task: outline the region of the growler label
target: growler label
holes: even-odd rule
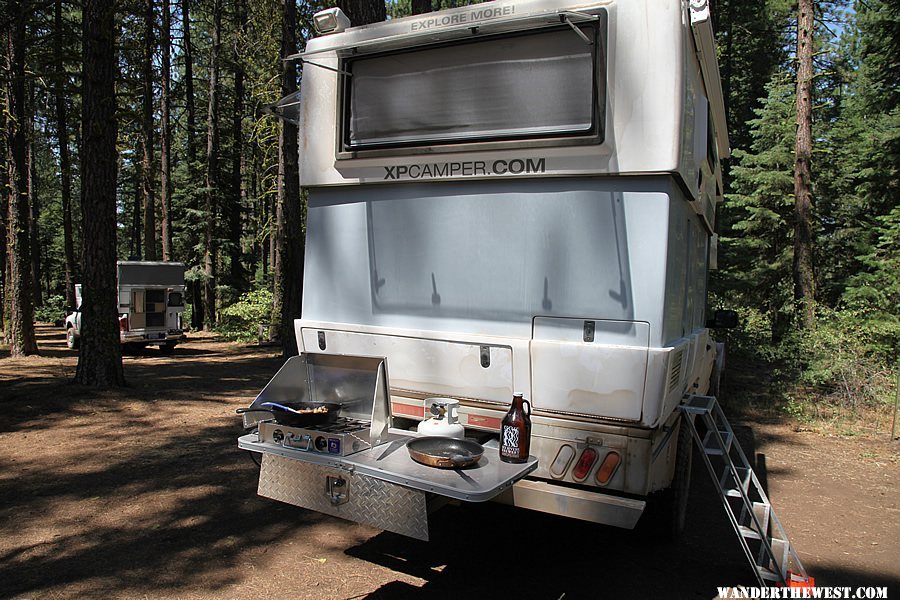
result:
[[[519,457],[519,437],[520,433],[518,428],[513,426],[503,425],[502,432],[501,455],[515,458]]]

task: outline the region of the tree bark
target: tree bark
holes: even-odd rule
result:
[[[277,237],[274,276],[273,322],[278,324],[284,356],[296,355],[298,350],[292,321],[300,316],[303,272],[303,249],[302,212],[299,182],[298,130],[295,124],[280,120],[277,200],[276,205]],[[283,13],[281,51],[283,57],[297,52],[296,32],[296,0],[282,0]],[[282,62],[282,96],[287,96],[297,91],[297,75],[294,61]]]
[[[171,136],[170,113],[171,61],[171,24],[171,13],[170,0],[162,0],[162,28],[160,37],[161,53],[161,68],[160,127],[160,181],[161,233],[162,261],[172,261],[171,206],[171,159],[170,152]]]
[[[375,0],[339,0],[335,5],[342,10],[350,20],[352,26],[357,26],[379,22],[386,20],[386,2]]]
[[[795,199],[794,210],[794,255],[793,259],[794,297],[801,310],[801,326],[808,329],[815,327],[815,290],[813,244],[813,202],[811,189],[812,125],[812,106],[814,15],[814,0],[799,0],[797,42],[797,58],[798,62],[796,104],[797,126],[795,145],[794,190]]]
[[[233,152],[232,159],[230,194],[232,201],[228,215],[230,245],[229,250],[229,283],[237,290],[244,290],[246,277],[242,264],[242,248],[241,244],[243,200],[242,193],[242,159],[244,143],[242,129],[244,102],[244,65],[238,49],[244,39],[244,25],[247,19],[246,0],[236,0],[235,15],[235,29],[237,33],[234,56],[234,109],[232,123]]]
[[[7,84],[6,102],[7,120],[7,151],[8,185],[7,240],[9,268],[9,276],[7,280],[7,292],[9,308],[7,330],[7,335],[11,356],[16,357],[38,353],[33,324],[33,299],[31,275],[28,190],[29,167],[27,163],[27,122],[31,117],[26,114],[25,99],[25,88],[26,24],[28,17],[28,10],[24,3],[14,5],[13,21],[6,40],[10,79]]]
[[[215,226],[217,216],[219,185],[218,91],[218,86],[222,7],[222,0],[215,0],[213,7],[213,26],[209,73],[209,102],[208,107],[206,196],[204,238],[204,329],[209,330],[216,322],[216,300],[217,256]]]
[[[433,11],[432,0],[412,0],[411,5],[411,10],[413,15],[428,13]]]
[[[152,261],[157,259],[155,235],[155,193],[153,173],[154,149],[153,86],[153,65],[152,61],[155,45],[154,25],[155,21],[154,8],[154,0],[145,0],[144,29],[144,49],[142,73],[143,84],[142,103],[142,189],[143,211],[144,259]]]
[[[8,279],[8,253],[7,220],[10,183],[8,178],[10,174],[9,169],[10,156],[8,152],[7,137],[5,133],[0,133],[0,157],[8,163],[0,168],[0,342],[6,343],[7,339],[6,328],[6,316],[8,309],[6,286]],[[8,85],[4,79],[0,88],[0,132],[7,132],[7,99]],[[2,70],[8,72],[8,31],[0,29],[0,61],[2,61]]]
[[[182,0],[183,34],[183,47],[185,65],[184,69],[186,121],[187,128],[186,133],[186,145],[188,160],[188,171],[192,174],[197,158],[195,134],[196,136],[196,115],[194,99],[193,60],[193,51],[191,39],[190,4],[190,0]]]
[[[29,225],[31,270],[33,301],[33,307],[39,307],[43,305],[41,259],[40,224],[41,203],[38,193],[38,176],[35,155],[36,136],[35,131],[35,86],[33,80],[29,84],[29,96],[27,104],[27,165],[28,171],[27,190],[29,209]]]
[[[191,37],[190,0],[181,0],[183,37],[185,99],[187,168],[189,180],[194,182],[197,162],[196,123],[196,112],[194,98],[193,58],[193,48]],[[205,287],[201,281],[190,281],[188,285],[192,308],[191,319],[191,326],[195,331],[203,328],[205,320],[203,301]],[[185,232],[189,240],[189,247],[194,248],[201,237],[194,231]],[[190,193],[188,205],[195,210],[200,209],[198,194]]]
[[[134,187],[133,192],[132,215],[129,249],[129,259],[140,259],[142,256],[142,239],[143,235],[142,222],[142,209],[143,197],[142,186],[141,163],[137,163],[133,165],[133,183]]]
[[[116,144],[117,128],[115,87],[116,69],[115,36],[115,4],[113,0],[84,0],[82,15],[82,45],[83,51],[82,94],[81,208],[84,231],[83,254],[83,291],[81,341],[75,382],[104,388],[125,385],[119,336],[116,266],[116,195],[117,160]]]
[[[55,101],[58,149],[61,179],[61,197],[62,209],[66,307],[75,308],[74,281],[75,267],[71,199],[71,183],[72,177],[68,138],[67,105],[65,95],[67,77],[63,62],[63,41],[62,0],[56,0],[54,8],[54,59],[57,79],[54,91]]]

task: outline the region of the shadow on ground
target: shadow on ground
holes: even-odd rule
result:
[[[20,375],[6,376],[0,386],[0,597],[58,594],[69,596],[186,596],[257,597],[283,593],[293,597],[337,598],[315,581],[286,579],[280,587],[275,576],[300,568],[301,556],[284,545],[295,539],[306,550],[308,531],[324,524],[333,531],[338,573],[349,578],[362,568],[379,575],[370,591],[356,597],[377,599],[424,598],[715,598],[719,586],[753,585],[753,579],[700,457],[695,453],[687,533],[677,545],[659,540],[644,524],[631,532],[488,503],[446,507],[432,517],[431,540],[428,544],[386,532],[378,532],[256,496],[258,468],[235,445],[241,431],[232,410],[253,398],[283,362],[269,349],[223,347],[206,338],[192,341],[175,357],[141,356],[125,360],[130,389],[101,395],[69,384],[74,363],[69,354],[59,364],[44,360]],[[819,585],[886,585],[896,590],[900,582],[889,575],[876,577],[839,565],[815,571]],[[748,456],[755,457],[762,481],[766,481],[765,445],[782,441],[773,433],[758,439],[753,429],[740,426],[735,430]],[[263,565],[260,556],[279,553],[294,558],[272,565]],[[422,581],[420,585],[404,582],[401,573]]]

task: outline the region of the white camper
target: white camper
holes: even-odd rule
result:
[[[169,354],[184,337],[182,321],[185,287],[184,276],[185,264],[178,262],[118,261],[117,268],[119,323],[121,343],[131,346],[158,345],[163,353]],[[76,308],[66,319],[67,346],[71,349],[78,348],[81,323],[81,284],[76,284]]]
[[[279,102],[274,111],[299,125],[301,182],[309,193],[302,316],[294,322],[301,356],[288,362],[250,407],[258,409],[264,401],[325,397],[323,385],[357,369],[368,373],[367,409],[351,416],[373,424],[364,439],[294,431],[255,415],[244,422],[259,429],[241,438],[240,447],[263,454],[260,494],[420,537],[395,523],[411,517],[375,520],[369,501],[352,510],[353,487],[341,477],[369,478],[401,488],[467,500],[493,500],[574,518],[632,528],[658,491],[671,510],[674,530],[682,525],[691,439],[676,409],[687,395],[707,393],[717,350],[707,328],[707,273],[715,264],[715,218],[722,191],[720,159],[729,155],[724,108],[707,3],[684,0],[636,0],[573,4],[570,0],[502,0],[353,28],[336,8],[315,16],[321,34],[293,59],[303,64],[302,91]],[[384,446],[428,416],[432,397],[454,398],[466,434],[485,442],[488,468],[497,467],[495,439],[514,392],[522,392],[532,405],[532,462],[516,472],[478,473],[490,482],[404,466]],[[325,489],[328,501],[308,500]]]

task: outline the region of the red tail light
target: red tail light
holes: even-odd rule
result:
[[[583,481],[588,476],[598,457],[597,451],[592,448],[588,447],[582,453],[573,471],[573,478],[577,481]]]

